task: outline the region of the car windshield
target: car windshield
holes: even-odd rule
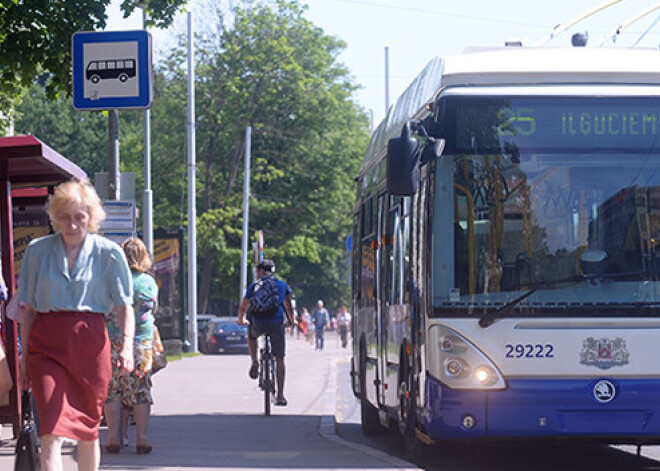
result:
[[[648,104],[648,122],[642,121],[644,109],[625,115],[635,104],[619,100],[610,105],[580,100],[584,114],[572,115],[570,110],[581,108],[569,99],[565,104],[535,103],[500,100],[475,107],[484,116],[463,123],[453,142],[449,141],[450,153],[442,156],[436,167],[436,188],[453,188],[453,192],[436,190],[434,217],[434,304],[437,315],[478,315],[488,309],[499,309],[515,300],[516,309],[565,316],[567,308],[576,314],[603,315],[652,314],[660,299],[660,151],[656,143],[660,130],[660,103]],[[556,131],[546,131],[541,127],[552,124],[549,115],[556,116]],[[441,239],[453,240],[453,244],[442,244]],[[605,133],[599,141],[596,132]]]

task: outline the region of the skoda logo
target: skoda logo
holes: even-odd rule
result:
[[[610,381],[606,380],[599,380],[595,385],[593,389],[594,396],[598,402],[603,403],[608,403],[613,400],[616,394],[616,390],[614,385]]]

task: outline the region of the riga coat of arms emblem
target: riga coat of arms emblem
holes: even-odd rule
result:
[[[626,341],[617,336],[614,340],[606,338],[594,339],[592,336],[583,341],[583,347],[580,356],[580,363],[586,365],[592,365],[602,369],[608,369],[614,366],[621,366],[629,363],[629,354],[626,347]]]

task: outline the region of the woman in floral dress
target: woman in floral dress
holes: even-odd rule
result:
[[[118,453],[120,449],[121,423],[122,407],[132,408],[136,424],[136,453],[147,454],[153,450],[147,438],[148,422],[152,403],[151,386],[152,349],[154,336],[154,313],[157,307],[158,289],[155,279],[149,274],[152,264],[151,258],[146,247],[139,238],[130,238],[122,244],[133,278],[134,306],[135,312],[134,369],[132,373],[123,375],[114,367],[105,408],[105,414],[108,427],[108,439],[105,448],[108,453]],[[108,321],[108,330],[112,344],[113,359],[121,343],[121,333],[111,317]]]

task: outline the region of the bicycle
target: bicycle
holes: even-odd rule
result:
[[[262,348],[260,348],[259,361],[259,373],[258,380],[259,388],[264,391],[264,415],[267,416],[271,415],[271,407],[275,394],[275,372],[274,357],[272,353],[270,335],[266,333],[264,336],[264,344]]]

